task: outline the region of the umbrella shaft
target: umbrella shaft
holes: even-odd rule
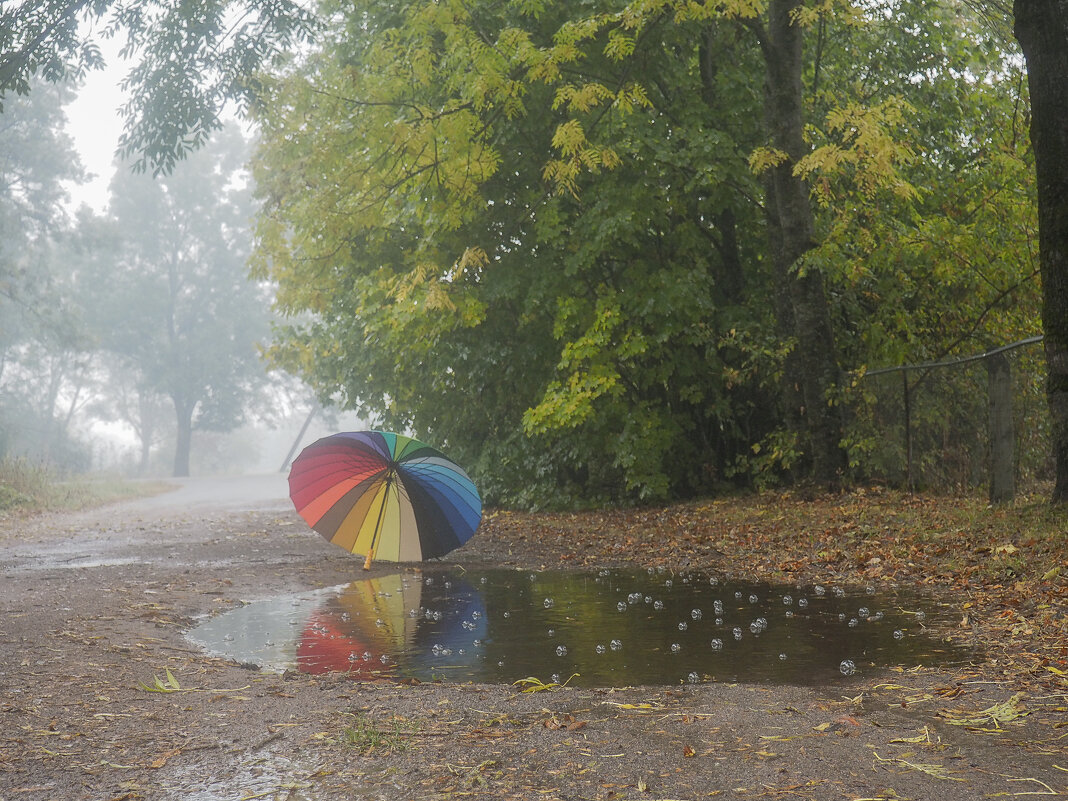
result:
[[[385,507],[388,500],[388,494],[394,480],[394,472],[390,470],[386,478],[386,484],[382,496],[382,501],[369,548],[365,563],[365,569],[369,569],[370,563],[373,558],[384,515]]]

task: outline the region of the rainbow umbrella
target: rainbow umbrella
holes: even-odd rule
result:
[[[432,447],[410,437],[382,431],[336,433],[308,445],[294,461],[289,475],[290,495],[297,510],[307,523],[331,542],[350,552],[366,555],[364,569],[369,569],[373,558],[389,561],[419,561],[443,555],[464,544],[474,533],[481,519],[481,499],[474,485],[463,469]]]

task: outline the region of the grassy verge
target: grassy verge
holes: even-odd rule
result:
[[[112,476],[84,476],[61,481],[50,468],[24,460],[16,459],[0,462],[0,517],[55,511],[75,511],[125,499],[155,495],[165,490],[167,485],[163,482],[131,481]]]

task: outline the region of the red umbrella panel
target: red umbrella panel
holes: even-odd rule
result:
[[[367,568],[372,558],[390,561],[419,561],[443,555],[465,543],[473,535],[481,519],[481,498],[465,471],[439,451],[415,439],[390,432],[364,431],[340,433],[320,439],[304,449],[294,462],[289,477],[290,495],[297,510],[310,526],[333,543],[353,553],[365,554]]]

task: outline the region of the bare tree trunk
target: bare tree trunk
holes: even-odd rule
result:
[[[787,375],[786,399],[801,407],[791,409],[789,414],[804,421],[809,437],[813,479],[833,488],[840,484],[846,461],[841,447],[842,423],[839,408],[829,403],[831,390],[840,383],[841,373],[822,273],[815,269],[798,271],[798,262],[815,244],[815,222],[806,183],[793,173],[794,164],[807,152],[803,134],[802,44],[803,32],[792,17],[802,0],[770,0],[767,30],[762,43],[766,67],[765,112],[773,147],[787,155],[787,159],[769,172],[768,211],[772,256],[780,284],[780,314],[788,314],[797,345]]]
[[[1036,163],[1040,263],[1043,288],[1042,314],[1047,372],[1047,395],[1052,424],[1052,446],[1056,475],[1052,503],[1068,503],[1068,0],[1014,0],[1015,32],[1026,57],[1032,113],[1030,135]]]
[[[190,459],[192,432],[193,407],[178,399],[174,399],[177,426],[173,477],[186,477],[190,475]]]

